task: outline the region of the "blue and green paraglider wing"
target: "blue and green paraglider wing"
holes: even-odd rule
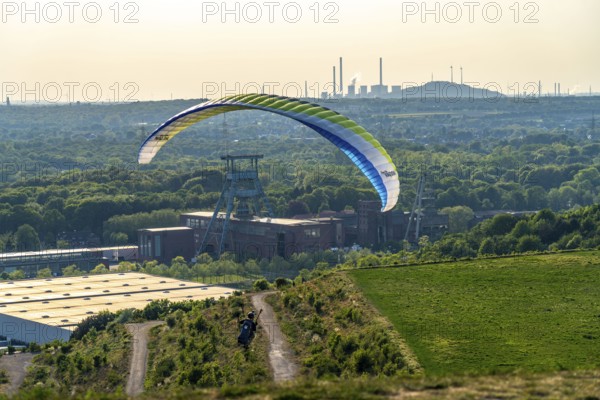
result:
[[[281,96],[258,94],[227,96],[219,100],[209,101],[192,107],[172,117],[155,130],[143,143],[139,151],[138,160],[139,164],[148,164],[165,144],[177,134],[188,127],[205,119],[228,112],[242,110],[258,110],[270,112],[291,118],[311,128],[335,145],[351,159],[370,181],[379,194],[382,204],[382,211],[389,211],[396,205],[399,194],[399,181],[396,168],[387,152],[375,138],[361,126],[341,114],[316,104]]]

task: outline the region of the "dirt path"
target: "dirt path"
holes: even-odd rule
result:
[[[291,352],[290,347],[280,328],[271,306],[265,301],[265,297],[272,293],[267,292],[253,295],[252,300],[253,305],[256,310],[263,310],[258,324],[266,331],[269,336],[269,361],[272,369],[275,383],[294,379],[297,374],[298,368],[294,361],[294,358]]]
[[[26,370],[31,363],[32,359],[35,355],[31,353],[19,353],[17,354],[0,356],[0,369],[5,370],[8,376],[9,383],[0,387],[0,393],[4,393],[8,395],[16,394],[19,388],[23,382],[26,374]]]
[[[132,341],[133,345],[129,378],[126,387],[126,394],[132,397],[141,394],[144,390],[144,383],[146,375],[148,356],[148,335],[150,330],[154,327],[165,323],[162,321],[151,321],[146,323],[136,324],[126,324],[127,330],[131,333],[133,337]]]

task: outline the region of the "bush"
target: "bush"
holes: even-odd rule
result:
[[[296,296],[295,295],[290,293],[285,293],[282,300],[283,301],[283,305],[287,308],[294,309],[301,303],[301,299]]]
[[[30,342],[32,343],[29,343],[28,348],[27,350],[32,353],[37,353],[41,351],[41,346],[38,344],[34,342]]]
[[[270,285],[268,281],[264,278],[262,278],[254,282],[253,287],[254,290],[257,291],[263,291],[268,290]]]
[[[280,277],[275,279],[275,285],[277,289],[281,289],[290,286],[292,283],[292,281],[288,279]]]
[[[5,370],[0,370],[0,384],[4,384],[9,382],[8,376]]]
[[[166,318],[167,327],[172,328],[176,325],[176,320],[174,316],[171,315]]]
[[[116,318],[116,314],[107,311],[103,311],[96,315],[88,317],[81,322],[75,329],[72,334],[71,339],[74,340],[81,340],[93,327],[97,331],[101,331],[106,329],[107,325]]]
[[[156,374],[161,377],[168,377],[172,374],[174,369],[175,369],[175,363],[172,358],[167,358],[162,360],[157,364],[156,369]]]
[[[171,303],[165,299],[161,299],[163,300],[153,301],[147,305],[144,309],[142,313],[143,317],[148,320],[157,320],[171,311]]]
[[[331,358],[327,354],[320,353],[313,356],[305,361],[305,366],[313,369],[315,373],[318,378],[327,377],[332,377],[339,376],[341,372],[340,366],[336,360]]]
[[[373,373],[374,362],[373,357],[366,350],[360,349],[353,353],[351,363],[353,367],[355,372],[359,374],[369,373]]]
[[[539,251],[543,250],[544,246],[541,241],[539,237],[531,235],[527,235],[520,238],[517,244],[516,249],[517,252],[522,253],[533,251]]]
[[[200,332],[204,332],[208,330],[208,324],[206,320],[203,315],[199,315],[195,320],[193,324],[194,328],[198,331]]]

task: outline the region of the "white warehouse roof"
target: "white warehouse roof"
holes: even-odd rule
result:
[[[167,299],[171,301],[200,300],[212,297],[216,298],[229,296],[234,289],[180,280],[137,273],[120,273],[71,277],[65,277],[7,282],[0,282],[0,314],[55,327],[72,327],[91,315],[96,314],[104,310],[115,311],[127,308],[143,309],[151,300]]]

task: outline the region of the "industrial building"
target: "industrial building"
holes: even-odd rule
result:
[[[143,260],[155,259],[161,262],[168,262],[176,256],[182,256],[189,261],[198,253],[207,253],[218,256],[224,252],[234,253],[238,259],[288,257],[295,253],[316,251],[342,246],[344,242],[344,232],[343,221],[335,218],[299,219],[274,218],[273,211],[260,183],[258,164],[263,155],[245,155],[233,156],[229,155],[221,157],[228,167],[222,193],[213,212],[204,211],[182,214],[180,218],[180,227],[138,230],[139,252]]]
[[[306,215],[298,216],[293,219],[281,218],[239,218],[231,215],[224,243],[224,251],[235,254],[238,259],[270,259],[276,256],[287,258],[295,253],[320,251],[335,248],[349,247],[355,244],[375,249],[389,242],[401,242],[406,239],[412,243],[417,243],[417,231],[419,236],[427,235],[433,241],[438,240],[448,229],[449,221],[447,215],[440,214],[430,206],[424,208],[411,218],[411,213],[398,210],[382,213],[380,201],[360,201],[357,212],[346,211],[338,212],[325,212],[317,218]],[[140,255],[142,260],[157,260],[168,264],[175,256],[182,256],[189,261],[197,254],[205,240],[208,244],[205,251],[214,255],[223,230],[216,229],[212,234],[207,235],[207,228],[213,216],[213,212],[202,211],[182,214],[180,220],[182,227],[139,230]],[[217,219],[221,225],[224,219],[224,213],[219,213]],[[416,221],[419,217],[418,227]]]
[[[203,211],[181,214],[179,227],[138,230],[139,253],[142,260],[157,260],[166,264],[177,256],[182,256],[188,261],[192,261],[195,255],[205,253],[218,256],[225,252],[233,253],[239,260],[252,259],[271,259],[276,256],[287,258],[294,254],[327,250],[333,248],[349,247],[356,243],[375,249],[388,242],[408,240],[416,242],[421,234],[428,235],[434,240],[440,237],[448,228],[448,217],[437,213],[431,206],[431,198],[423,196],[425,177],[420,178],[416,207],[410,214],[400,211],[380,212],[380,201],[360,202],[358,212],[328,212],[324,215],[314,216],[299,216],[295,218],[275,218],[268,199],[260,183],[258,165],[263,155],[222,156],[227,166],[223,189],[214,211]],[[422,206],[424,201],[430,205]],[[411,227],[413,221],[417,222]]]
[[[141,261],[150,260],[156,260],[162,263],[170,263],[173,258],[180,256],[187,260],[191,260],[195,254],[194,231],[188,227],[175,227],[171,228],[143,229],[138,231],[139,255]]]
[[[138,246],[124,246],[120,247],[90,248],[68,249],[55,249],[31,252],[0,253],[0,273],[8,273],[18,270],[22,270],[26,277],[35,277],[40,269],[50,268],[54,275],[60,275],[62,268],[71,265],[75,265],[84,272],[88,272],[99,264],[105,264],[108,268],[110,264],[117,264],[121,261],[134,261],[138,259]]]
[[[426,235],[433,241],[440,239],[444,233],[448,231],[449,221],[448,215],[439,214],[436,210],[430,207],[425,208],[411,219],[411,213],[395,210],[385,213],[380,213],[380,203],[377,201],[359,201],[358,220],[358,244],[371,248],[376,248],[388,242],[395,242],[399,243],[406,239],[412,243],[417,243],[418,237]],[[419,224],[416,223],[416,218],[419,218]]]
[[[271,258],[275,256],[288,257],[295,253],[310,252],[343,246],[344,242],[344,232],[342,220],[333,218],[327,218],[308,220],[277,218],[262,218],[242,219],[235,217],[230,217],[229,227],[224,244],[224,251],[233,253],[242,258]],[[213,212],[196,212],[181,215],[181,224],[193,229],[196,246],[198,249],[206,234],[208,225],[213,216]],[[207,240],[207,253],[214,253],[218,238],[210,236]]]
[[[10,340],[17,340],[28,343],[33,342],[43,344],[55,340],[68,340],[73,329],[84,319],[105,310],[113,312],[129,308],[142,309],[151,301],[165,299],[172,301],[199,300],[210,298],[226,297],[230,295],[231,289],[225,287],[209,286],[203,284],[136,273],[110,274],[0,282],[0,334]]]

